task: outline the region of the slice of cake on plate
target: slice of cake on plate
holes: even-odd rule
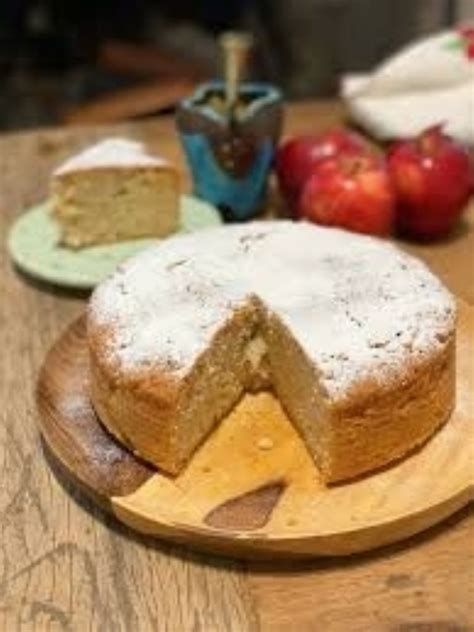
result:
[[[164,159],[150,155],[142,143],[120,138],[111,138],[100,142],[67,160],[53,172],[51,182],[51,212],[61,229],[61,243],[67,247],[76,248],[97,244],[114,242],[144,237],[165,237],[177,229],[179,218],[179,187],[177,170]]]

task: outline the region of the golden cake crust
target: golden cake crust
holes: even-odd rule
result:
[[[432,357],[417,366],[407,363],[406,371],[398,380],[388,384],[382,389],[375,384],[362,384],[347,397],[345,401],[335,406],[335,422],[333,426],[334,437],[330,478],[335,481],[344,480],[386,465],[402,457],[426,441],[449,417],[453,409],[455,400],[455,337],[453,336],[443,349],[433,353]]]

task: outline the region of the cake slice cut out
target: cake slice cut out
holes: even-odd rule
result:
[[[177,170],[162,158],[149,155],[142,143],[120,138],[109,138],[94,145],[67,160],[54,171],[51,180],[51,212],[61,231],[61,241],[63,245],[74,248],[146,237],[165,237],[178,227],[179,184]]]

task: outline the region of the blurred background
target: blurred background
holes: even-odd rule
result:
[[[338,77],[344,72],[369,70],[406,42],[473,17],[474,0],[225,0],[95,0],[0,0],[0,130],[8,130],[57,124],[86,124],[111,122],[171,111],[178,100],[203,79],[214,77],[220,72],[216,35],[227,29],[245,29],[254,33],[256,42],[251,71],[253,77],[273,81],[281,85],[289,99],[332,95],[338,91]]]

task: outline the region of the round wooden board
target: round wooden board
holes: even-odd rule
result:
[[[371,549],[406,538],[441,521],[474,498],[474,310],[461,303],[457,348],[457,406],[448,423],[418,451],[391,467],[352,482],[327,488],[321,482],[303,444],[275,398],[269,393],[246,396],[229,416],[218,427],[195,455],[185,471],[175,479],[162,475],[130,454],[104,431],[93,410],[88,395],[88,367],[84,316],[72,324],[50,351],[39,376],[37,396],[40,429],[49,448],[71,478],[133,529],[196,548],[236,557],[291,558],[320,555],[344,555]]]

